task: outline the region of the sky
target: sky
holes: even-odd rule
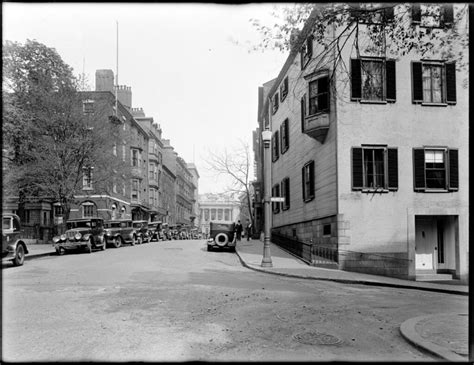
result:
[[[169,139],[176,152],[188,163],[195,163],[199,173],[199,194],[223,192],[230,181],[224,176],[217,176],[206,164],[210,151],[221,154],[226,148],[230,152],[243,142],[249,144],[252,159],[252,132],[257,126],[258,87],[277,76],[288,55],[279,51],[249,52],[249,44],[258,43],[261,38],[249,20],[254,17],[271,23],[270,14],[275,4],[265,3],[234,5],[195,3],[69,3],[8,3],[2,2],[3,39],[23,43],[28,39],[34,39],[56,50],[65,62],[72,67],[76,75],[85,74],[91,89],[95,89],[95,70],[103,69],[117,70],[117,27],[118,31],[118,84],[132,87],[132,107],[140,107],[162,127],[163,138]]]

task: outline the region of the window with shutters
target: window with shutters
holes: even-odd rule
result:
[[[303,197],[303,201],[307,202],[313,199],[315,195],[314,190],[315,181],[314,174],[314,165],[315,167],[314,161],[310,161],[303,166],[302,171],[302,181]]]
[[[397,149],[384,146],[365,146],[361,147],[352,147],[352,190],[387,192],[390,190],[398,190],[398,156]]]
[[[285,78],[280,86],[280,100],[282,103],[285,99],[288,93],[288,77],[285,77]]]
[[[448,191],[457,191],[459,187],[458,168],[458,150],[445,148],[427,148],[415,148],[413,153],[414,165],[414,191],[424,192],[429,191],[433,192]]]
[[[329,111],[329,78],[330,77],[326,76],[309,82],[309,116],[325,111],[325,112]]]
[[[283,179],[281,183],[281,196],[285,198],[284,202],[282,204],[282,210],[288,210],[290,207],[290,180],[287,176],[287,178]]]
[[[272,197],[280,197],[280,188],[279,184],[277,184],[272,187]],[[282,203],[276,202],[272,202],[272,210],[273,214],[275,214],[279,213],[280,209],[280,204]]]
[[[304,69],[308,63],[312,56],[313,50],[313,36],[309,36],[305,41],[302,47],[300,52],[301,60],[301,69]]]
[[[131,200],[135,202],[139,201],[140,197],[140,189],[141,187],[140,180],[136,179],[132,179],[131,194]]]
[[[412,99],[413,103],[419,103],[423,105],[443,105],[456,103],[456,68],[454,62],[446,63],[440,62],[418,61],[412,61]]]
[[[281,124],[280,128],[281,142],[281,154],[284,154],[289,148],[289,120],[285,118],[285,121]]]
[[[300,102],[301,120],[301,131],[303,134],[305,130],[305,126],[306,108],[306,94],[301,98]]]
[[[389,60],[382,58],[363,58],[359,59],[351,59],[351,101],[374,102],[396,102],[396,79],[395,60]]]
[[[278,160],[279,156],[279,130],[275,131],[272,137],[272,162],[274,162]]]
[[[453,4],[412,4],[411,9],[412,23],[421,26],[421,27],[434,28],[446,27],[452,25],[453,21]]]
[[[374,3],[349,3],[349,15],[359,23],[372,24],[380,24],[386,22],[392,22],[394,18],[394,4]]]
[[[280,94],[276,93],[273,98],[272,105],[272,114],[275,114],[277,111],[279,107],[279,95]]]

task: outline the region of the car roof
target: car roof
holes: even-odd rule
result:
[[[88,218],[84,218],[70,219],[66,221],[69,222],[79,222],[83,221],[98,220],[103,220],[101,221],[105,220],[101,217],[92,217]]]
[[[113,219],[111,220],[106,221],[108,222],[129,222],[133,220],[130,219]]]

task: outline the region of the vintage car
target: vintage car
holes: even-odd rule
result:
[[[148,223],[148,227],[150,236],[150,241],[156,240],[157,241],[164,240],[164,235],[161,221],[154,221],[156,222],[152,222]]]
[[[126,243],[134,246],[138,241],[138,237],[133,226],[131,219],[119,219],[115,220],[112,220],[105,222],[105,237],[107,245],[111,245],[116,248],[121,246]]]
[[[207,242],[207,250],[211,251],[214,247],[222,249],[228,247],[231,251],[235,251],[236,244],[235,237],[236,239],[235,230],[235,223],[231,222],[210,222],[210,231],[209,238]]]
[[[150,237],[148,229],[148,221],[144,220],[139,220],[137,221],[133,221],[132,224],[135,231],[135,233],[137,237],[137,243],[146,243],[150,242]]]
[[[21,237],[21,226],[20,219],[17,215],[10,213],[4,213],[2,216],[2,261],[11,261],[16,266],[21,266],[24,262],[25,256],[28,252],[27,246]]]
[[[94,249],[100,248],[102,250],[106,250],[106,243],[103,219],[98,217],[90,217],[92,218],[71,219],[66,222],[66,227],[67,229],[65,233],[52,239],[57,253],[61,255],[70,250],[82,249],[89,253]]]

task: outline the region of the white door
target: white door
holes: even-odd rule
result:
[[[435,217],[430,217],[417,217],[415,225],[416,234],[415,243],[415,266],[416,270],[435,270],[435,260],[437,260],[436,252],[437,238],[436,220],[432,219]]]

